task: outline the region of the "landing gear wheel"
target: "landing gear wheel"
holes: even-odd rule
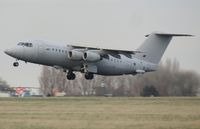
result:
[[[19,63],[18,62],[14,62],[13,65],[14,67],[18,67],[19,65]]]
[[[70,80],[74,80],[76,77],[76,75],[71,71],[70,70],[67,74],[67,79]]]
[[[92,73],[88,72],[86,74],[85,72],[85,77],[87,80],[91,80],[95,77],[94,76]]]

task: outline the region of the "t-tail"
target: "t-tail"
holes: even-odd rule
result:
[[[160,61],[165,51],[171,40],[173,36],[191,36],[193,35],[185,34],[176,34],[155,32],[145,36],[148,37],[144,42],[137,50],[138,51],[142,52],[137,54],[136,53],[135,57],[148,62],[155,63],[153,64],[158,64]]]

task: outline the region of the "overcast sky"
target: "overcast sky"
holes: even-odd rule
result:
[[[155,31],[159,31],[177,33],[187,33],[195,35],[195,37],[190,37],[174,38],[169,46],[162,59],[163,61],[168,58],[173,59],[175,58],[180,61],[181,68],[183,69],[196,71],[200,73],[200,15],[200,0],[0,0],[0,61],[0,77],[7,81],[12,86],[39,86],[38,78],[39,78],[41,70],[41,66],[34,64],[20,62],[20,66],[17,68],[13,68],[12,63],[16,60],[4,54],[3,50],[15,46],[20,40],[33,39],[42,39],[55,42],[59,44],[79,44],[96,46],[104,48],[135,50],[145,39],[144,35]]]

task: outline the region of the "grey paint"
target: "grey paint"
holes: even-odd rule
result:
[[[68,70],[83,72],[88,72],[96,74],[105,75],[118,75],[131,74],[135,75],[135,74],[148,72],[155,71],[157,68],[158,64],[168,45],[171,40],[172,36],[191,36],[189,35],[158,33],[153,33],[148,36],[146,41],[138,48],[136,52],[133,51],[133,54],[130,54],[130,51],[124,51],[116,50],[112,50],[106,49],[106,51],[103,49],[98,49],[87,47],[77,47],[68,45],[61,46],[51,45],[47,42],[39,40],[29,41],[24,43],[32,43],[32,47],[27,47],[26,45],[22,45],[18,44],[16,47],[9,49],[5,50],[5,53],[19,60],[24,60],[22,61],[51,66],[56,68],[60,68]],[[68,54],[70,50],[71,52],[76,51],[84,54],[84,52],[88,54],[89,52],[91,55],[91,57],[94,61],[89,60],[89,61],[83,59],[75,58],[78,61],[70,59]],[[99,53],[101,53],[101,58],[98,57]],[[99,60],[96,60],[92,58],[96,58]],[[82,67],[86,65],[88,67]],[[107,58],[104,57],[106,54]],[[121,58],[117,58],[117,56],[120,57]],[[81,70],[84,68],[84,71]],[[79,56],[80,54],[76,55]],[[92,54],[95,56],[93,57]]]

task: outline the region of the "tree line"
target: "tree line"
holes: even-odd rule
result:
[[[1,77],[0,79],[0,91],[5,91],[10,90],[10,88],[6,81],[4,81]]]
[[[152,91],[156,92],[157,95],[162,96],[196,96],[200,87],[200,76],[196,72],[188,70],[184,70],[180,69],[179,61],[175,60],[171,61],[173,60],[168,59],[163,63],[161,63],[157,71],[134,76],[133,75],[113,76],[105,76],[95,75],[94,80],[87,80],[84,78],[84,74],[80,73],[76,73],[76,79],[72,81],[66,79],[66,74],[62,70],[58,70],[52,67],[44,66],[43,65],[41,75],[39,79],[40,85],[42,92],[46,95],[53,95],[53,89],[56,88],[60,91],[64,91],[67,95],[71,96],[78,95],[93,95],[112,94],[112,96],[141,96],[141,95],[145,96],[144,93],[149,93],[148,88]]]

